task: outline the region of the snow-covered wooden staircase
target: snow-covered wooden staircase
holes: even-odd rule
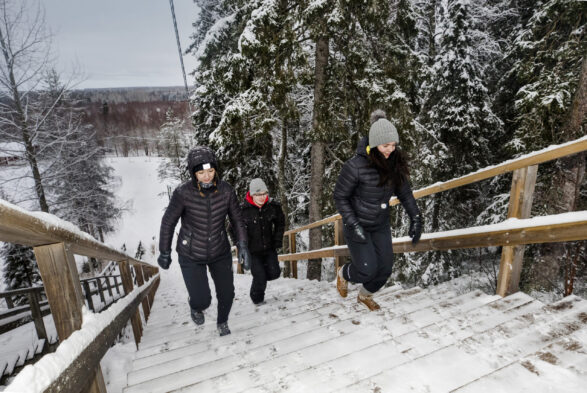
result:
[[[250,284],[250,275],[236,275],[237,296],[229,320],[231,335],[219,338],[215,326],[215,301],[206,314],[206,324],[197,328],[190,319],[186,298],[179,298],[176,292],[160,290],[123,392],[156,392],[179,391],[210,392],[479,392],[533,391],[580,392],[587,386],[587,301],[572,296],[551,305],[545,305],[522,293],[502,298],[476,290],[458,295],[450,282],[429,289],[414,288],[402,290],[399,286],[387,287],[375,297],[383,309],[371,313],[362,305],[356,304],[357,286],[351,286],[348,299],[339,298],[333,283],[288,279],[269,282],[265,305],[253,306],[244,289]]]

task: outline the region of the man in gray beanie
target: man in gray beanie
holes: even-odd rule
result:
[[[241,205],[241,212],[248,237],[251,256],[251,272],[253,276],[250,292],[251,299],[255,305],[263,304],[267,282],[278,278],[281,272],[277,256],[277,249],[282,247],[285,222],[285,217],[279,203],[269,196],[268,187],[262,179],[256,178],[251,180],[247,194]]]

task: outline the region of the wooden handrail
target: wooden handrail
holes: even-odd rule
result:
[[[71,253],[113,261],[130,260],[132,264],[141,264],[152,266],[133,258],[98,241],[88,234],[80,231],[70,223],[47,213],[35,212],[29,212],[5,201],[0,200],[0,241],[15,243],[33,247],[57,243],[68,243]]]
[[[426,196],[456,188],[490,178],[519,169],[553,160],[559,158],[581,152],[587,150],[587,135],[585,137],[559,145],[554,145],[538,151],[530,153],[494,166],[490,166],[479,170],[473,173],[440,183],[436,183],[413,192],[416,199]],[[283,236],[320,226],[334,222],[341,217],[339,213],[320,220],[297,228],[286,231]],[[398,204],[399,200],[394,196],[389,202],[392,206]]]
[[[393,239],[393,252],[398,253],[484,247],[495,246],[506,246],[550,242],[558,242],[582,240],[587,238],[587,211],[576,212],[547,216],[509,222],[507,221],[497,224],[467,228],[467,233],[463,233],[463,229],[429,234],[424,234],[417,245],[413,245],[409,236]],[[350,256],[347,245],[341,245],[291,254],[282,254],[277,257],[281,261],[290,261],[305,260],[330,257]]]
[[[32,246],[60,341],[64,341],[82,326],[82,309],[83,299],[81,286],[89,281],[80,281],[74,256],[76,254],[118,262],[123,287],[126,294],[130,293],[134,288],[131,265],[140,277],[134,276],[138,283],[148,280],[158,272],[159,268],[133,258],[98,241],[88,234],[81,231],[72,224],[47,213],[27,211],[0,199],[0,241],[9,242]],[[99,362],[106,349],[104,349],[97,361],[91,361],[95,366],[89,369],[86,363],[72,365],[73,369],[83,368],[85,375],[80,381],[90,392],[105,393],[106,389]],[[132,315],[131,319],[135,341],[138,346],[142,333],[142,324],[137,303],[133,302],[131,310],[116,317],[118,331],[112,334],[116,336]],[[141,296],[151,299],[142,303],[145,310],[145,318],[148,318],[149,308],[155,292],[146,292]],[[42,314],[35,301],[32,310],[36,325],[38,320],[42,321]],[[59,376],[59,381],[68,381],[73,377],[66,372]],[[104,299],[103,289],[99,277],[97,284],[100,297]],[[44,326],[38,323],[37,332],[40,338],[44,334]],[[86,291],[91,308],[91,291],[87,287]],[[147,289],[158,287],[151,282]],[[38,294],[29,291],[29,296]],[[112,288],[107,283],[107,287],[110,292]],[[56,391],[64,391],[58,386]]]
[[[57,392],[61,393],[86,391],[94,378],[88,378],[92,371],[98,369],[100,361],[113,344],[131,316],[136,312],[139,304],[155,290],[156,290],[160,280],[158,274],[146,284],[140,291],[95,338],[92,342],[83,349],[76,358],[72,360],[65,370],[54,381],[48,381],[44,392]],[[20,381],[18,375],[14,382],[20,386],[27,383],[25,381]]]

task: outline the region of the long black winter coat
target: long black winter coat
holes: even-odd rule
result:
[[[239,241],[247,241],[246,233],[236,195],[232,187],[227,183],[217,178],[215,179],[216,185],[213,189],[203,192],[198,188],[193,170],[197,165],[208,162],[216,162],[212,152],[208,150],[190,152],[188,159],[188,169],[192,176],[192,181],[184,183],[175,190],[161,221],[159,247],[160,251],[170,251],[174,230],[177,222],[181,217],[181,228],[178,237],[176,251],[181,255],[188,259],[197,263],[205,263],[231,250],[226,233],[225,220],[227,215]]]
[[[389,222],[389,201],[393,194],[397,196],[406,211],[411,218],[420,214],[411,189],[407,181],[400,187],[378,186],[379,180],[379,175],[376,169],[370,166],[366,152],[367,138],[365,137],[359,143],[356,151],[356,155],[345,163],[338,178],[334,192],[334,198],[337,209],[341,215],[345,225],[351,226],[358,222],[367,230],[378,227]]]
[[[260,253],[282,247],[282,245],[285,223],[285,218],[281,206],[277,201],[269,200],[260,208],[251,204],[247,199],[241,205],[242,216],[246,228],[248,240],[249,250],[252,253]]]

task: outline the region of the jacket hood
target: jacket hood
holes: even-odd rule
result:
[[[368,138],[366,135],[365,137],[361,138],[357,146],[356,153],[357,155],[361,155],[362,156],[367,157],[367,151],[366,149],[368,145]]]
[[[256,205],[249,191],[248,190],[245,199],[248,203],[257,208],[261,208],[260,207]],[[269,200],[269,197],[268,194],[262,206],[266,204]]]

